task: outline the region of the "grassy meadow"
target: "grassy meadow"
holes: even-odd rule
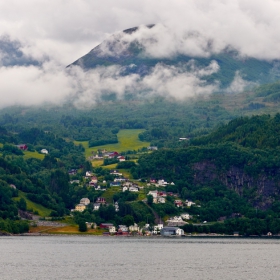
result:
[[[29,151],[24,151],[24,159],[34,158],[38,159],[43,160],[45,155],[43,154],[38,153],[37,151],[33,152]]]
[[[141,129],[123,129],[125,130],[120,130],[118,134],[117,133],[118,140],[119,142],[115,144],[110,144],[99,146],[97,146],[89,148],[88,143],[88,141],[75,141],[74,143],[78,145],[81,144],[85,149],[85,153],[86,157],[87,157],[91,156],[93,151],[97,151],[99,149],[105,149],[108,151],[114,151],[121,152],[131,150],[137,150],[143,147],[147,147],[151,144],[148,142],[143,142],[138,139],[138,135],[145,130]]]
[[[21,191],[18,191],[18,195],[20,195],[16,198],[14,198],[15,200],[16,201],[20,199],[20,198],[24,198],[26,202],[27,206],[27,209],[32,209],[33,211],[37,211],[40,216],[44,217],[48,217],[50,214],[52,210],[45,207],[41,205],[34,202],[33,202],[27,198],[25,193]]]

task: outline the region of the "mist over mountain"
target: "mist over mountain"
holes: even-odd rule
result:
[[[35,66],[39,66],[41,63],[37,60],[33,59],[32,57],[25,54],[23,52],[21,49],[22,47],[21,43],[19,41],[13,40],[7,36],[3,36],[1,37],[0,38],[0,66],[4,67],[21,66],[28,66],[32,65]]]
[[[161,24],[155,25],[134,27],[115,34],[110,37],[94,48],[87,54],[74,62],[70,66],[79,66],[83,69],[88,71],[101,68],[117,67],[113,76],[136,78],[138,84],[135,89],[139,91],[149,91],[161,94],[163,85],[169,87],[174,83],[174,91],[168,89],[168,93],[176,97],[180,97],[192,95],[190,91],[207,93],[215,91],[226,90],[232,92],[242,91],[246,87],[254,85],[272,82],[279,78],[280,70],[280,65],[278,60],[259,59],[245,55],[235,49],[231,45],[227,45],[222,48],[216,45],[215,39],[206,37],[198,32],[189,32],[179,39],[174,32]],[[178,94],[177,88],[179,75],[183,80]],[[169,42],[164,38],[168,36]]]

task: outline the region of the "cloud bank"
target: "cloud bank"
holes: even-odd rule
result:
[[[208,56],[212,53],[218,52],[229,46],[239,51],[242,56],[249,56],[267,60],[280,59],[280,1],[276,0],[212,0],[166,1],[144,0],[140,1],[116,0],[88,1],[84,0],[74,1],[54,0],[44,1],[30,0],[22,1],[0,1],[0,37],[8,37],[13,42],[19,42],[18,50],[32,61],[37,61],[39,65],[5,65],[6,53],[0,49],[0,81],[1,107],[17,104],[38,104],[44,101],[60,103],[68,96],[79,96],[76,102],[77,106],[84,104],[93,104],[100,98],[101,94],[112,91],[120,98],[125,94],[131,92],[149,92],[149,94],[161,94],[182,99],[186,97],[209,93],[217,89],[218,85],[207,86],[202,79],[202,71],[217,71],[219,65],[214,62],[202,69],[193,69],[187,72],[180,69],[158,65],[153,70],[150,75],[141,80],[138,75],[122,76],[119,68],[99,69],[85,73],[76,67],[70,70],[64,67],[86,53],[105,39],[111,40],[111,35],[121,30],[141,25],[140,31],[120,38],[118,47],[119,51],[130,40],[139,40],[145,47],[147,56],[156,57],[171,57],[179,53],[195,56]],[[232,86],[236,90],[241,83],[237,74]],[[146,29],[145,24],[158,23],[153,29]]]

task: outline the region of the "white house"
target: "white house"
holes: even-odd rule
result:
[[[122,190],[124,192],[128,190],[128,187],[126,186],[124,186]]]
[[[118,156],[117,159],[121,162],[125,161],[125,157],[123,156]]]
[[[158,199],[158,203],[165,203],[166,201],[167,200],[163,197],[159,197]]]
[[[118,202],[115,202],[114,207],[115,207],[115,211],[118,212],[119,211],[119,207]]]
[[[113,170],[109,173],[112,175],[118,176],[122,176],[122,173],[121,173],[116,170]]]
[[[181,216],[174,216],[176,217],[172,217],[167,220],[168,227],[169,226],[182,226],[188,223],[184,221],[183,220]]]
[[[157,224],[159,225],[155,225],[153,230],[152,233],[154,234],[158,234],[163,227],[163,224]]]
[[[125,225],[119,225],[119,230],[121,230],[123,232],[128,232],[128,227]]]
[[[44,149],[41,149],[41,153],[44,154],[48,154],[48,150]]]
[[[158,185],[161,186],[165,186],[169,184],[163,179],[159,180],[158,181]]]
[[[90,171],[86,171],[86,175],[84,176],[89,177],[93,176],[93,173]]]
[[[182,215],[181,213],[181,218],[187,220],[188,220],[190,219],[190,215],[187,213],[183,213]]]
[[[152,198],[157,198],[158,196],[158,191],[156,190],[152,191],[149,191],[148,195],[152,195],[154,197]]]
[[[187,200],[186,199],[185,205],[186,203],[187,207],[192,207],[190,206],[195,205],[195,203],[191,201]]]
[[[94,211],[98,211],[100,207],[101,203],[94,203],[93,205],[93,209]]]
[[[82,204],[86,205],[86,206],[90,204],[90,200],[87,198],[83,198],[80,200],[80,204]]]
[[[110,234],[115,234],[116,232],[116,227],[114,226],[109,226],[108,229]]]
[[[184,235],[184,230],[179,228],[177,229],[176,230],[176,234],[177,236],[181,236]]]
[[[133,192],[137,192],[140,190],[136,187],[134,186],[130,186],[132,187],[129,187],[129,191]]]

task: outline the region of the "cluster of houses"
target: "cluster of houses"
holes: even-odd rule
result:
[[[126,160],[124,156],[119,154],[118,152],[114,151],[109,152],[105,150],[101,150],[103,151],[100,151],[90,157],[91,160],[98,159],[96,160],[101,159],[105,159],[103,158],[111,159],[115,158],[119,160],[121,162]],[[96,152],[91,152],[94,153]]]
[[[105,205],[107,204],[106,199],[102,197],[98,197],[96,201],[93,203],[87,198],[83,198],[79,201],[81,202],[74,207],[76,208],[71,210],[72,212],[75,211],[82,212],[89,207],[93,206],[92,207],[92,210],[97,211],[98,211],[101,206],[101,205]],[[115,211],[117,212],[119,211],[119,207],[118,202],[116,202],[114,203]]]
[[[119,225],[116,228],[113,224],[109,223],[101,223],[99,227],[106,230],[108,230],[103,233],[103,235],[119,235],[123,236],[134,235],[145,235],[147,236],[154,235],[173,236],[183,236],[185,231],[177,227],[164,227],[163,224],[159,224],[152,227],[148,224],[147,224],[142,228],[140,228],[135,222],[134,225],[133,225],[128,226],[124,225]]]

